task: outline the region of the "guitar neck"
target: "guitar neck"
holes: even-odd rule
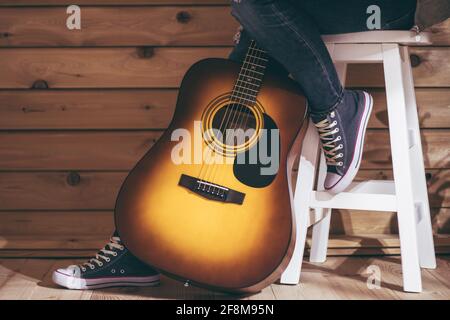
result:
[[[240,72],[232,93],[231,98],[234,102],[251,103],[251,104],[256,102],[256,98],[259,92],[265,73],[268,61],[268,56],[265,50],[259,47],[254,40],[252,40],[243,63],[241,67]]]

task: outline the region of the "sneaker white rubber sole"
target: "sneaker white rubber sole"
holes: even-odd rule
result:
[[[147,286],[155,286],[159,285],[160,281],[160,276],[158,275],[143,277],[114,277],[106,278],[84,279],[75,277],[61,272],[57,270],[53,272],[52,278],[53,282],[63,287],[70,289],[84,290],[87,289],[95,289],[111,287],[126,286],[142,287]]]
[[[351,183],[354,179],[359,169],[361,162],[364,144],[365,135],[368,123],[371,113],[373,106],[373,99],[370,94],[364,91],[365,101],[365,109],[361,119],[357,137],[355,150],[352,161],[347,171],[343,177],[332,187],[325,190],[332,193],[339,193],[345,190]]]

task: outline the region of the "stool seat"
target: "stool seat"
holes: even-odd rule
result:
[[[425,32],[418,33],[412,30],[384,30],[382,31],[373,31],[349,33],[332,35],[325,35],[321,37],[325,43],[344,44],[349,43],[353,44],[388,43],[394,43],[406,45],[431,45],[431,33]]]
[[[322,36],[335,65],[340,81],[345,85],[347,65],[351,63],[382,63],[384,72],[393,173],[393,181],[378,181],[370,180],[352,183],[347,189],[337,195],[324,191],[324,183],[327,172],[326,160],[320,147],[320,139],[314,124],[310,123],[302,145],[293,203],[296,225],[296,242],[291,261],[280,278],[281,283],[296,284],[299,280],[308,226],[312,226],[312,239],[310,251],[310,262],[318,263],[326,261],[331,214],[333,209],[365,210],[397,213],[402,264],[403,286],[405,291],[418,292],[422,291],[421,268],[436,268],[436,263],[421,141],[420,131],[408,45],[430,44],[430,34],[411,31],[370,31],[364,32]]]

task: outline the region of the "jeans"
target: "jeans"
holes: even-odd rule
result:
[[[232,14],[240,23],[243,28],[240,34],[239,41],[230,55],[230,59],[239,62],[243,61],[251,39],[255,40],[259,46],[265,49],[271,57],[269,67],[272,71],[292,76],[301,86],[308,101],[310,112],[316,115],[322,115],[330,112],[343,101],[344,91],[330,56],[320,35],[368,31],[368,20],[373,14],[367,12],[369,6],[376,5],[380,8],[380,29],[387,30],[408,30],[413,26],[416,6],[416,0],[265,0],[232,0]]]

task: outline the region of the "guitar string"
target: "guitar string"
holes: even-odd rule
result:
[[[262,60],[267,60],[263,58],[265,51],[262,50],[257,46],[252,49],[257,52],[253,54],[251,63],[253,68],[251,68],[250,72],[252,77],[258,81],[253,82],[249,81],[248,82],[252,87],[251,89],[250,87],[244,88],[243,94],[248,97],[251,97],[251,104],[255,105],[257,102],[257,95],[260,88],[266,67],[263,63],[259,62]],[[248,117],[253,111],[248,107],[244,108],[238,112],[245,114],[239,124],[235,128],[247,128],[248,121]],[[263,75],[257,75],[260,71]],[[252,94],[251,90],[252,90],[257,94]],[[258,69],[259,66],[262,69]],[[250,99],[246,98],[246,100],[250,100]]]
[[[259,48],[255,49],[262,53],[261,54],[257,59],[263,62],[256,61],[257,65],[262,68],[264,74],[264,70],[268,67],[266,66],[269,61],[267,56],[266,51],[262,50]],[[252,96],[255,101],[255,105],[257,102],[257,95],[259,94],[259,90],[260,90],[264,75],[263,75],[259,81],[259,83],[257,86],[257,91],[256,95],[254,95],[250,93],[246,94]],[[252,110],[246,110],[245,121],[246,122],[240,123],[241,128],[242,127],[247,127],[250,114],[252,114]],[[244,118],[243,116],[243,120],[244,122]]]
[[[252,71],[247,67],[252,64],[253,56],[253,49],[256,45],[253,39],[248,49],[246,58],[241,68],[244,72],[239,74],[238,78],[235,85],[235,90],[233,90],[232,99],[237,97],[237,101],[234,101],[231,106],[231,110],[225,125],[221,131],[222,136],[225,136],[225,141],[224,145],[225,149],[225,155],[228,144],[229,136],[226,135],[226,131],[230,126],[230,118],[232,124],[237,114],[236,109],[240,107],[243,103],[243,96],[239,96],[240,90],[236,87],[241,87],[240,82],[243,82],[245,85],[245,81],[241,80],[241,77],[245,77],[249,71]],[[207,170],[207,173],[205,179],[208,181],[213,181],[211,176],[215,176],[216,171],[222,167],[215,164],[210,165],[211,171]],[[211,185],[209,185],[207,192],[210,192],[211,188]],[[214,185],[213,190],[213,194],[216,188]],[[227,159],[222,155],[221,155],[226,161]],[[231,116],[233,116],[232,120]]]
[[[255,45],[251,47],[250,58],[247,64],[248,65],[244,74],[244,79],[240,81],[244,84],[239,87],[243,90],[240,90],[241,97],[245,100],[249,100],[248,97],[252,97],[255,101],[251,101],[252,104],[256,103],[256,96],[251,94],[250,91],[251,90],[250,86],[257,87],[259,88],[260,84],[257,83],[261,81],[255,74],[260,71],[264,72],[265,67],[259,64],[262,56],[261,53],[262,51],[258,49],[255,42]],[[248,118],[248,114],[251,113],[251,109],[244,103],[241,103],[237,112],[233,117],[230,126],[234,124],[234,130],[239,129],[244,122],[244,118]],[[223,171],[219,166],[219,170],[215,172],[212,178],[215,182],[217,180],[220,184],[223,179]],[[256,84],[248,80],[250,76],[251,76],[257,80]],[[257,68],[258,66],[264,68],[261,70]],[[236,115],[237,114],[238,118],[234,121]],[[221,189],[223,195],[225,191]],[[234,147],[234,141],[232,141],[233,145]],[[245,124],[246,126],[247,122],[246,120]],[[228,146],[228,140],[226,144]]]
[[[241,90],[237,88],[233,91],[233,95],[238,99],[232,104],[230,113],[225,125],[222,131],[222,136],[225,136],[224,146],[225,148],[225,155],[229,144],[229,136],[226,135],[226,132],[230,125],[230,123],[232,124],[234,120],[236,115],[238,114],[236,109],[240,107],[243,103],[243,97],[238,96]],[[237,87],[241,87],[238,82],[243,82],[245,85],[245,81],[239,79],[243,76],[244,78],[250,70],[246,65],[250,65],[253,58],[252,54],[253,48],[256,46],[255,41],[252,40],[251,44],[249,47],[246,58],[241,68],[244,72],[239,74],[236,84]],[[222,166],[218,166],[214,163],[211,167],[211,171],[207,173],[206,179],[211,182],[214,176],[215,177],[218,167],[219,171]],[[211,188],[211,185],[209,185],[207,192],[210,192]],[[226,156],[221,155],[223,159],[227,160]],[[216,188],[214,185],[213,190],[213,194]],[[231,115],[233,117],[231,120]]]
[[[212,153],[215,157],[215,149],[208,149],[208,154],[204,160],[202,155],[202,165],[198,178],[201,181],[205,181],[207,178],[208,171],[210,167],[209,167],[208,163],[211,159],[210,154]],[[229,108],[226,109],[220,125],[219,126],[219,133],[223,136],[222,131],[223,133],[224,126],[223,128],[224,120],[228,117],[227,123],[230,117],[233,109],[239,102],[235,101],[232,101]],[[250,51],[254,44],[254,40],[252,40],[251,44],[248,49],[247,52],[246,58],[244,61],[244,66],[247,58],[250,52]],[[239,81],[236,81],[232,93],[230,101],[231,100],[233,99],[233,93],[239,90],[237,89]],[[204,168],[206,168],[206,172],[204,174],[203,171]],[[230,114],[229,116],[228,113],[228,109],[230,109]],[[239,74],[238,79],[240,78],[241,74]],[[203,186],[203,190],[204,190],[205,186],[204,184]],[[225,124],[225,129],[226,127],[226,122]],[[203,179],[202,177],[203,174]]]
[[[247,77],[249,72],[251,72],[250,65],[252,65],[254,57],[253,54],[253,49],[256,45],[254,41],[252,41],[251,45],[248,51],[248,54],[246,58],[242,68],[244,72],[239,75],[237,83],[239,88],[246,90],[245,83],[245,77]],[[239,110],[234,109],[232,120],[228,119],[227,124],[224,129],[226,139],[224,145],[226,149],[231,143],[234,148],[234,141],[229,142],[231,136],[226,135],[227,130],[235,123],[235,118],[237,114],[239,121],[241,107],[245,104],[242,100],[246,99],[242,95],[243,91],[238,89],[236,92],[236,96],[239,100],[237,106]],[[217,166],[213,168],[210,179],[208,176],[211,181],[216,181],[217,170],[219,174],[223,166]],[[222,196],[226,192],[222,189]],[[215,191],[215,187],[213,187],[213,194]],[[226,162],[228,157],[224,157]],[[209,187],[208,192],[211,191]],[[243,86],[240,82],[244,83]],[[221,189],[219,188],[218,194]]]
[[[253,88],[246,88],[243,93],[245,95],[255,101],[250,102],[254,105],[257,103],[257,96],[259,92],[263,79],[266,67],[265,64],[269,61],[265,57],[266,52],[258,47],[254,48],[254,50],[257,53],[253,55],[253,59],[252,63],[254,68],[252,72],[253,72],[252,76],[257,80],[253,82],[249,81],[249,84],[253,86]],[[247,107],[248,108],[243,108],[242,113],[245,113],[240,122],[236,127],[239,128],[247,128],[249,116],[253,113],[251,109]],[[256,95],[250,92],[246,92],[245,93],[246,89],[251,90],[256,90]],[[255,72],[260,72],[264,74],[257,76]],[[250,159],[246,159],[246,161],[250,161]],[[256,116],[255,118],[255,125],[256,123]],[[254,134],[257,134],[256,130]]]

